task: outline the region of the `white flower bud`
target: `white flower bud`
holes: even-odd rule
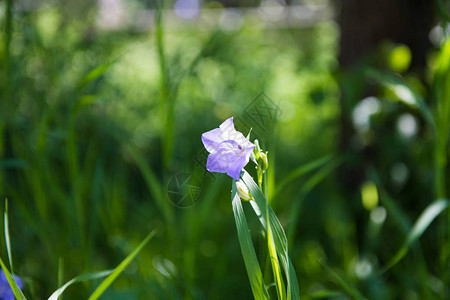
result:
[[[242,181],[237,181],[236,183],[236,187],[239,195],[240,197],[243,201],[247,201],[252,200],[252,198],[247,187],[246,186]]]

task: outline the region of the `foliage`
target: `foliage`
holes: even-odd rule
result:
[[[213,181],[195,161],[202,149],[200,134],[232,116],[245,116],[245,108],[264,91],[282,111],[272,131],[266,131],[264,149],[269,151],[271,171],[267,180],[270,193],[259,200],[258,209],[264,211],[263,198],[270,202],[269,216],[276,211],[279,222],[270,223],[286,289],[303,299],[345,298],[376,299],[447,299],[450,275],[447,267],[450,253],[448,194],[449,83],[449,41],[440,49],[430,49],[430,61],[421,74],[408,65],[412,58],[405,45],[393,52],[395,59],[373,48],[375,54],[348,71],[337,67],[338,27],[329,19],[304,27],[281,28],[265,27],[245,15],[242,28],[232,29],[219,25],[201,30],[191,23],[175,30],[164,11],[145,29],[128,24],[113,30],[102,29],[97,22],[97,9],[87,3],[59,5],[50,1],[40,4],[8,0],[0,3],[0,199],[9,198],[5,224],[6,239],[0,239],[1,268],[25,279],[24,295],[29,299],[45,299],[71,278],[84,282],[64,291],[64,299],[87,299],[99,284],[98,278],[109,275],[95,271],[112,269],[137,248],[142,250],[105,292],[104,299],[250,299],[255,285],[272,295],[273,287],[260,287],[272,262],[262,260],[268,245],[260,236],[267,231],[265,214],[255,217],[253,204],[230,200],[229,179],[215,173]],[[167,191],[170,180],[182,172],[200,177],[201,197],[191,208],[173,206]],[[341,117],[363,111],[366,104],[374,108],[361,122],[351,122],[349,152],[341,152]],[[251,261],[260,264],[250,285],[239,246],[243,239],[254,244]],[[361,191],[366,183],[377,188],[376,205],[364,207]],[[246,216],[250,232],[235,227],[232,210]],[[251,172],[243,177],[252,194],[257,194]],[[158,232],[146,248],[138,247],[152,229]],[[144,2],[130,1],[133,15],[146,8]],[[340,106],[339,97],[343,94],[353,96]]]

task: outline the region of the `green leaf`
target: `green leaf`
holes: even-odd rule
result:
[[[241,200],[237,192],[236,183],[233,179],[232,186],[232,203],[233,211],[237,228],[238,237],[241,249],[241,251],[244,261],[249,279],[253,294],[256,300],[263,299],[270,299],[263,278],[252,241],[245,215],[242,207]]]
[[[106,63],[96,67],[89,72],[79,81],[77,85],[77,89],[80,90],[89,83],[94,80],[98,78],[104,74],[117,60],[114,60],[114,61]]]
[[[104,292],[112,283],[123,271],[142,249],[153,237],[156,231],[154,230],[139,244],[137,248],[124,259],[113,271],[97,288],[89,298],[89,300],[95,300],[99,298]]]
[[[403,245],[386,265],[382,270],[381,273],[385,272],[399,262],[408,252],[412,244],[420,238],[424,232],[429,226],[434,219],[443,211],[449,206],[449,201],[446,199],[437,200],[428,206],[422,213],[415,223],[413,227],[409,233]]]
[[[11,272],[14,273],[13,270],[13,265],[12,258],[11,247],[9,231],[8,212],[8,199],[5,199],[5,203],[4,220],[4,228],[5,240],[7,251]]]
[[[349,295],[355,299],[360,300],[367,300],[360,292],[349,283],[345,280],[329,267],[323,259],[319,259],[319,261],[329,274],[344,291]]]
[[[275,244],[273,238],[273,234],[270,225],[269,217],[268,212],[268,201],[266,201],[266,215],[265,215],[267,227],[267,240],[269,253],[274,277],[276,285],[277,293],[279,299],[282,300],[286,299],[286,292],[284,282],[282,277],[281,268],[279,262]]]
[[[405,80],[401,77],[397,75],[379,71],[370,68],[367,72],[367,76],[374,79],[384,86],[390,90],[397,96],[400,101],[409,106],[419,108],[423,115],[432,126],[435,127],[434,123],[434,119],[430,109],[421,95]]]
[[[97,279],[105,277],[109,275],[114,271],[112,270],[108,270],[104,271],[94,272],[91,273],[80,275],[72,279],[65,284],[53,293],[48,299],[49,300],[57,300],[60,295],[71,285],[75,283]]]
[[[59,287],[63,286],[63,282],[64,266],[64,261],[62,257],[59,257],[58,262],[58,277],[57,275],[58,281],[58,285]],[[61,295],[60,300],[63,298]]]
[[[22,300],[26,300],[26,298],[20,289],[17,285],[14,279],[6,267],[2,259],[0,257],[0,263],[1,267],[3,270],[9,284],[14,294],[16,299]]]
[[[80,111],[84,106],[89,105],[94,103],[99,100],[94,96],[92,95],[83,95],[85,96],[81,96],[74,104],[71,111],[72,115],[72,117],[75,117]]]
[[[13,269],[12,258],[10,240],[9,232],[8,213],[8,201],[6,198],[5,200],[4,224],[4,229],[6,246],[8,255],[9,263],[10,263],[11,271],[11,273]],[[14,279],[2,260],[0,259],[1,268],[2,268],[9,283],[16,298],[16,299],[20,299],[22,300],[26,299],[19,287],[17,285]]]
[[[301,166],[291,172],[282,179],[277,185],[276,191],[275,192],[271,198],[278,194],[285,186],[294,180],[305,174],[318,168],[325,164],[326,164],[333,159],[333,155],[328,155],[324,157],[323,157]]]
[[[343,298],[343,294],[342,293],[338,291],[326,290],[319,290],[321,291],[313,292],[313,293],[309,295],[312,299],[319,299],[339,297]]]
[[[169,236],[174,236],[175,229],[173,227],[175,223],[174,217],[173,206],[171,205],[163,191],[163,185],[158,179],[155,173],[152,169],[142,153],[137,149],[129,145],[125,145],[125,149],[130,156],[132,157],[140,171],[151,194],[158,208],[163,216],[168,227]]]
[[[438,161],[442,168],[445,168],[446,160],[446,146],[448,141],[450,128],[450,39],[447,40],[442,47],[437,60],[435,75],[434,79],[433,94],[436,104],[435,110],[436,126],[436,136],[438,151]]]
[[[300,214],[301,206],[306,195],[316,186],[326,178],[341,164],[343,160],[339,158],[329,161],[324,165],[309,178],[304,182],[299,190],[298,196],[295,200],[293,204],[289,218],[288,236],[291,242],[292,242],[295,236],[298,220]]]
[[[287,284],[287,299],[299,299],[299,289],[296,274],[291,261],[288,255],[288,245],[286,236],[284,230],[270,205],[267,205],[267,201],[261,191],[247,171],[243,170],[244,172],[242,179],[247,186],[255,201],[250,201],[251,204],[264,229],[267,230],[266,219],[265,217],[268,209],[269,221],[278,255],[279,255],[285,273]]]

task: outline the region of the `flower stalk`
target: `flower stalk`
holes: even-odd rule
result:
[[[245,137],[239,132],[234,129],[233,118],[229,118],[217,128],[202,134],[202,141],[209,154],[206,166],[208,171],[224,173],[233,178],[231,198],[240,246],[253,294],[256,299],[270,299],[268,288],[273,284],[265,285],[260,267],[256,255],[246,219],[241,202],[246,201],[250,203],[265,231],[268,253],[270,259],[277,298],[281,300],[299,299],[298,283],[294,268],[288,256],[288,248],[287,239],[283,229],[267,200],[268,192],[267,170],[269,165],[268,158],[268,152],[264,152],[256,139],[253,144],[249,140],[249,136]],[[244,168],[251,158],[256,165],[258,186]]]

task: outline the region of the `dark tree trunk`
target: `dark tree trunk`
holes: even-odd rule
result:
[[[413,56],[413,66],[422,67],[425,65],[426,54],[427,50],[430,46],[428,35],[433,21],[434,5],[435,1],[430,0],[343,0],[340,3],[340,10],[338,13],[338,21],[341,31],[339,62],[344,67],[354,63],[384,40],[390,40],[397,43],[404,43],[411,49]]]
[[[352,155],[353,165],[344,165],[339,172],[339,180],[342,187],[348,191],[354,191],[359,193],[359,187],[364,178],[364,171],[363,166],[373,154],[371,150],[366,148],[361,152],[352,149],[352,141],[354,134],[353,125],[351,121],[351,112],[357,102],[368,95],[367,84],[364,78],[364,66],[373,53],[382,42],[387,41],[405,44],[409,47],[412,53],[412,60],[411,69],[421,77],[426,63],[426,57],[430,44],[428,35],[432,26],[435,7],[435,2],[430,0],[342,0],[337,3],[337,12],[340,29],[340,44],[339,61],[341,69],[338,78],[341,90],[340,105],[341,109],[339,146],[341,154]]]

